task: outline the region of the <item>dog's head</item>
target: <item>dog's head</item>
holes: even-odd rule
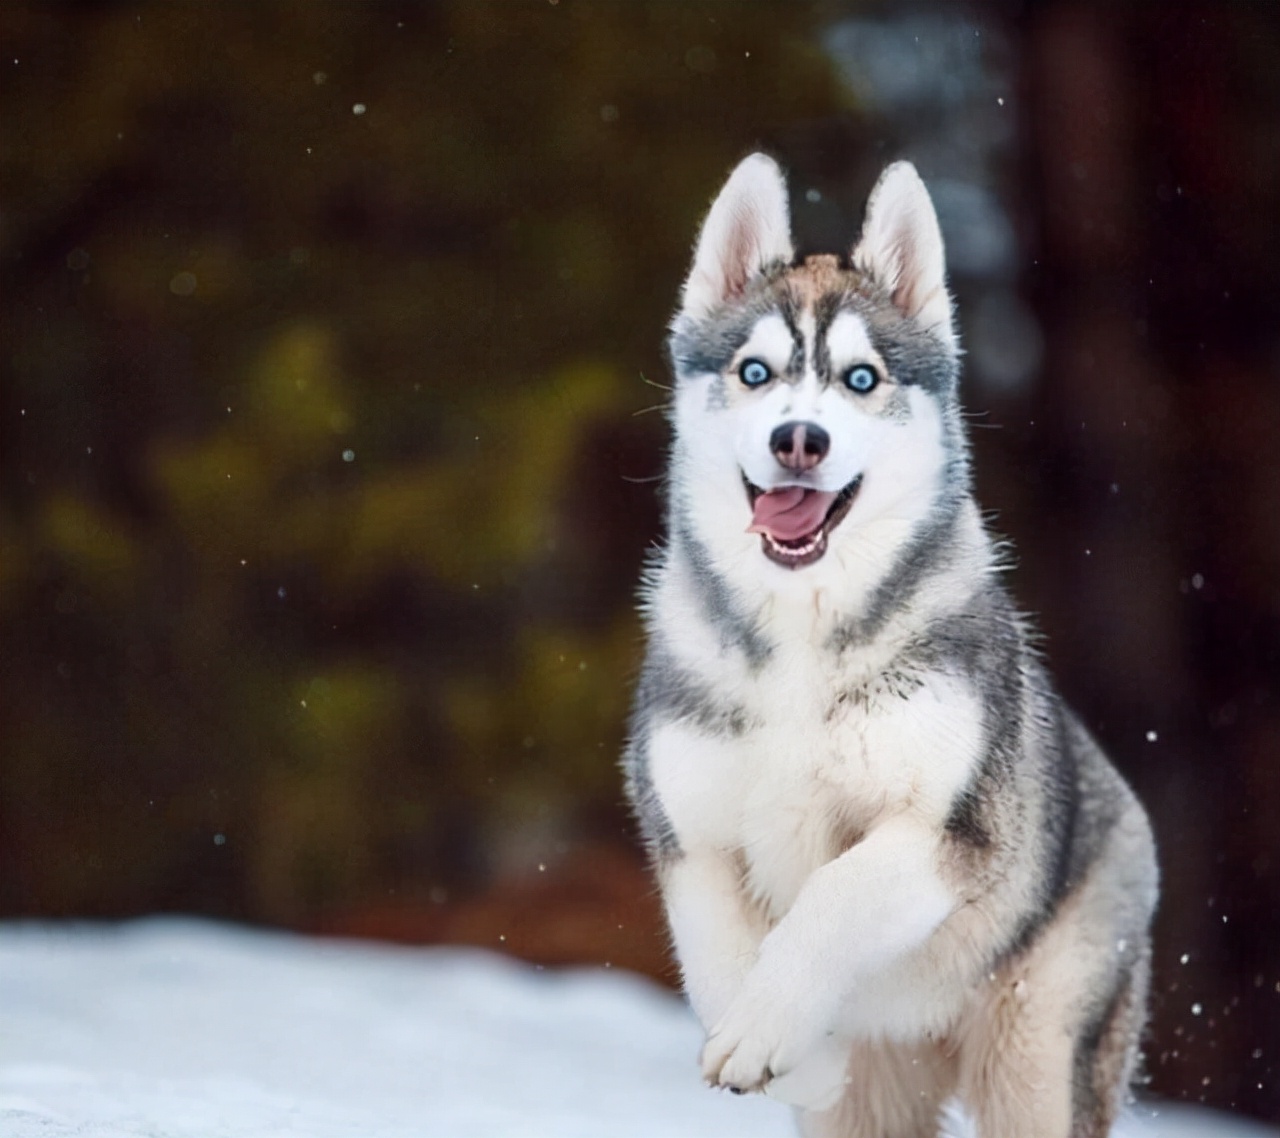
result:
[[[940,230],[926,189],[911,164],[899,162],[885,170],[870,198],[862,234],[847,253],[794,259],[785,183],[774,160],[756,153],[735,168],[704,223],[669,345],[676,379],[673,514],[719,560],[753,559],[776,584],[776,567],[822,576],[866,559],[869,548],[897,544],[937,501],[944,480],[966,469],[956,399],[957,354]]]

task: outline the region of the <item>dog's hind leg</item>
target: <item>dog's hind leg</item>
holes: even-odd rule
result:
[[[992,981],[994,991],[966,1031],[960,1054],[960,1097],[974,1120],[979,1138],[1075,1138],[1072,1123],[1072,1086],[1075,1043],[1056,997],[1040,998],[1033,985],[1051,982],[1048,969],[1018,968],[1016,978],[1003,975]]]
[[[962,1028],[960,1051],[960,1096],[975,1119],[978,1138],[1107,1138],[1128,1091],[1145,1010],[1148,964],[1146,942],[1107,941],[1081,921],[1078,896],[1025,955],[1002,967]]]
[[[860,1043],[851,1048],[846,1092],[835,1106],[823,1112],[797,1112],[803,1138],[937,1138],[942,1105],[952,1095],[956,1082],[955,1060],[935,1044]]]
[[[1145,1023],[1150,955],[1144,951],[1127,973],[1120,976],[1115,993],[1096,1023],[1088,1028],[1077,1041],[1075,1063],[1073,1136],[1108,1135],[1116,1117],[1122,1109],[1137,1066],[1137,1044]]]

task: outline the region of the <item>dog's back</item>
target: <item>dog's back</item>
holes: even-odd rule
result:
[[[873,194],[861,240],[848,254],[793,261],[784,183],[772,161],[756,154],[737,168],[708,216],[670,338],[676,392],[667,543],[646,584],[650,651],[639,686],[626,765],[630,792],[653,853],[690,999],[709,1033],[702,1066],[709,1082],[741,1091],[762,1090],[799,1106],[806,1134],[933,1138],[943,1101],[958,1093],[985,1138],[1079,1138],[1106,1134],[1130,1082],[1144,1015],[1156,874],[1150,828],[1136,799],[1052,689],[1025,627],[999,583],[999,558],[971,496],[968,451],[957,395],[958,363],[938,227],[925,189],[909,165],[891,166]]]

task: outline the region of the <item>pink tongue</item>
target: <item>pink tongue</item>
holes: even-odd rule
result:
[[[819,528],[836,496],[835,492],[824,492],[792,486],[761,494],[755,501],[752,524],[746,532],[767,534],[777,540],[788,541],[803,537]]]

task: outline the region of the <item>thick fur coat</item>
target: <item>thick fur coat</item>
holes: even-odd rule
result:
[[[652,854],[688,996],[707,1033],[701,1071],[711,1085],[772,1095],[796,1106],[803,1134],[849,1138],[935,1138],[944,1103],[957,1097],[983,1138],[1097,1138],[1108,1133],[1132,1078],[1145,1011],[1156,875],[1152,837],[1141,805],[1052,687],[1027,626],[1000,583],[1001,559],[972,497],[968,446],[958,398],[959,359],[939,228],[925,187],[909,163],[888,167],[871,196],[861,237],[848,252],[796,260],[784,180],[773,160],[757,153],[735,169],[706,218],[669,341],[675,381],[666,542],[645,581],[648,644],[625,761],[629,791]]]

